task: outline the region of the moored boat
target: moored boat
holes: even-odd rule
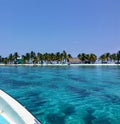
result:
[[[16,100],[6,93],[4,91],[0,90],[0,123],[11,124],[41,124],[31,113],[18,102]]]

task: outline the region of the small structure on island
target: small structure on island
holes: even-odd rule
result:
[[[69,63],[70,64],[81,64],[83,62],[78,58],[70,58],[68,59]]]
[[[16,63],[14,64],[23,64],[24,63],[22,58],[20,57],[19,56],[16,60]]]

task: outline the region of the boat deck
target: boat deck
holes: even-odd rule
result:
[[[7,118],[4,118],[0,113],[0,124],[11,124],[5,119]]]
[[[1,90],[0,91],[0,124],[40,124],[40,122],[28,111],[19,103],[14,99],[10,96]]]
[[[12,119],[8,117],[6,113],[2,110],[0,110],[0,124],[16,124],[11,120]]]

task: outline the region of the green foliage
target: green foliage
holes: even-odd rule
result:
[[[93,53],[89,54],[81,53],[83,54],[78,54],[78,56],[77,56],[82,62],[83,63],[91,63],[91,64],[95,63],[96,59],[97,61],[97,56],[94,54]]]
[[[26,64],[30,64],[28,63],[33,64],[31,63],[36,64],[41,64],[45,63],[47,64],[58,63],[63,64],[69,62],[69,58],[72,58],[71,54],[67,54],[67,53],[64,49],[63,52],[59,53],[61,52],[51,53],[43,53],[45,54],[39,53],[41,52],[36,53],[33,51],[29,52],[31,53],[26,53],[26,54],[21,56],[21,58],[18,53],[18,52],[13,53],[15,54],[10,53],[8,57],[2,58],[4,57],[0,56],[0,63],[9,64],[15,63],[17,64],[21,63]],[[120,61],[120,51],[119,51],[116,53],[111,54],[108,52],[106,53],[101,55],[98,59],[99,61],[100,59],[101,63],[106,63],[110,62],[119,63]],[[88,54],[84,53],[79,53],[77,57],[83,62],[81,63],[90,63],[92,64],[96,62],[97,58],[97,56],[96,55],[92,53]],[[17,58],[20,57],[19,59]]]

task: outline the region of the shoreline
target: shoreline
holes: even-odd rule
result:
[[[120,66],[120,64],[69,64],[71,65],[67,64],[0,64],[0,66]]]

